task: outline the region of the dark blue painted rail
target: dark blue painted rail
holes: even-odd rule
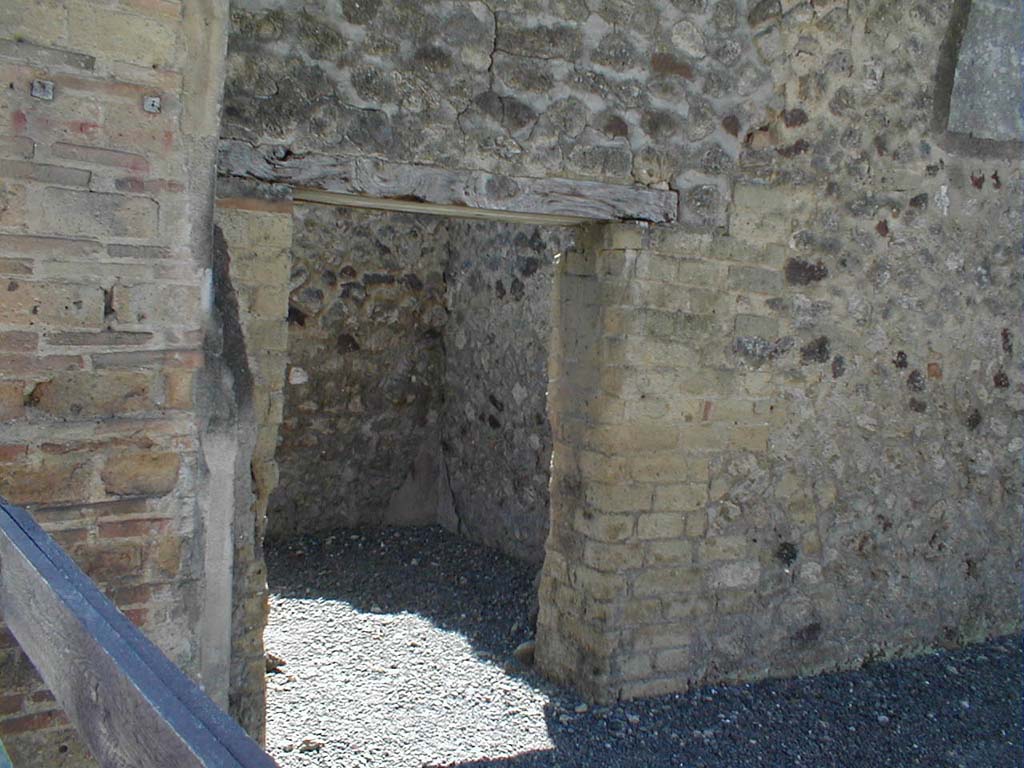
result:
[[[116,768],[275,768],[276,763],[230,718],[148,640],[105,596],[25,510],[0,499],[0,611],[8,627],[31,660],[100,764]],[[0,768],[10,764],[0,757]]]

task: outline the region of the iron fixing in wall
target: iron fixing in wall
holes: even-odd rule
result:
[[[30,88],[30,95],[35,98],[50,101],[54,100],[55,87],[52,81],[38,79],[32,81]]]

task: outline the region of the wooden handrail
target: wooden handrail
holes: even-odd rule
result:
[[[27,511],[0,499],[0,611],[5,622],[101,766],[115,768],[272,768],[278,765],[108,600]]]

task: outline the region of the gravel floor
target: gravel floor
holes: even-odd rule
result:
[[[340,531],[324,537],[298,539],[268,548],[272,610],[266,636],[267,650],[286,662],[268,677],[268,749],[284,768],[301,766],[399,768],[409,766],[671,766],[736,768],[742,766],[910,766],[986,768],[1020,768],[1024,763],[1022,708],[1022,658],[1020,638],[1007,638],[971,648],[806,679],[704,689],[648,701],[588,708],[570,692],[545,683],[511,659],[511,651],[526,638],[533,570],[435,529]]]

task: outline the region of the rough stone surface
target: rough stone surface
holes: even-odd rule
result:
[[[257,739],[263,740],[265,718],[265,692],[262,676],[256,673],[263,661],[263,635],[266,613],[266,575],[262,552],[270,493],[279,480],[276,458],[279,425],[282,420],[288,336],[286,323],[293,219],[291,202],[220,196],[215,213],[215,225],[224,242],[228,264],[228,276],[238,304],[238,321],[252,385],[252,405],[258,426],[249,466],[254,489],[251,504],[236,515],[233,556],[230,713]]]
[[[386,519],[392,497],[401,488],[422,449],[436,456],[439,420],[443,405],[445,301],[444,271],[448,257],[447,221],[437,217],[355,211],[319,206],[296,206],[288,315],[289,383],[286,388],[281,440],[277,455],[281,473],[280,484],[272,496],[268,535],[275,536],[343,524],[378,523]],[[434,522],[436,505],[421,498],[422,510],[408,510],[409,521]]]
[[[245,2],[233,4],[224,136],[260,144],[281,144],[293,152],[359,154],[455,168],[468,168],[537,177],[554,176],[639,184],[705,182],[702,158],[710,151],[735,156],[737,142],[718,125],[722,116],[733,115],[746,127],[755,117],[747,103],[757,103],[769,82],[749,40],[746,20],[729,13],[732,2],[686,3],[652,0],[636,3],[603,3],[592,7],[580,2],[517,0],[492,9],[481,3],[372,3],[338,14],[330,3],[308,4],[299,10],[286,3]]]
[[[112,4],[88,1],[65,3],[6,0],[0,9],[0,70],[4,94],[0,104],[0,371],[0,496],[26,506],[115,604],[188,674],[197,679],[215,649],[204,644],[201,607],[206,598],[204,563],[206,521],[198,497],[202,489],[201,428],[193,395],[194,374],[203,364],[203,339],[209,316],[199,300],[205,280],[223,60],[226,2]],[[0,626],[0,736],[18,768],[78,768],[94,763],[14,638]],[[52,83],[52,101],[32,97],[34,80]],[[162,113],[145,113],[141,101],[152,94],[162,97]],[[207,680],[211,694],[227,702],[227,680],[222,690]]]
[[[979,639],[1019,626],[1021,436],[1020,343],[1021,176],[1017,162],[977,159],[939,148],[929,122],[932,73],[919,68],[920,57],[938,57],[951,17],[930,6],[872,2],[856,8],[836,3],[791,9],[774,30],[779,45],[764,47],[778,99],[766,107],[765,124],[747,136],[734,169],[728,236],[696,237],[658,228],[597,235],[592,256],[568,261],[561,276],[556,356],[565,363],[552,375],[553,431],[552,529],[541,588],[537,663],[559,679],[580,681],[594,698],[642,696],[681,689],[696,680],[734,680],[770,674],[800,674],[900,652]],[[814,269],[785,267],[795,257]],[[905,44],[891,46],[896,28]]]
[[[571,244],[572,231],[521,225],[464,222],[431,216],[354,211],[320,206],[297,206],[292,260],[288,334],[289,373],[278,455],[282,478],[272,498],[268,532],[273,537],[343,525],[441,523],[521,557],[540,562],[547,530],[550,441],[546,408],[547,365],[553,256]]]
[[[549,350],[554,257],[573,246],[573,230],[480,223],[451,222],[450,229],[450,258],[446,272],[449,318],[445,330],[445,407],[441,425],[443,452],[460,532],[475,541],[483,542],[515,556],[540,563],[548,528],[551,440],[547,409],[547,366]]]
[[[8,0],[0,12],[4,43],[0,202],[0,409],[0,489],[26,504],[163,649],[225,704],[230,679],[259,695],[259,506],[276,479],[266,453],[283,404],[268,373],[280,357],[282,284],[211,259],[213,155],[221,67],[230,71],[224,136],[284,160],[301,153],[354,156],[356,170],[379,159],[455,170],[669,187],[680,195],[679,226],[588,228],[553,272],[551,526],[541,583],[536,656],[540,668],[596,699],[656,695],[704,682],[804,673],[1019,629],[1022,532],[1021,172],[1016,156],[990,147],[1011,133],[995,104],[980,104],[965,134],[937,119],[956,84],[958,31],[966,20],[991,44],[1002,2],[966,2],[650,0],[632,3],[516,0],[493,10],[478,2],[333,3],[244,0],[233,11],[231,52],[221,58],[223,2],[39,3]],[[429,303],[438,318],[405,324],[437,335],[408,353],[409,366],[426,364],[432,388],[419,393],[408,371],[377,381],[368,397],[414,396],[391,410],[414,423],[394,469],[369,468],[393,486],[386,509],[408,511],[424,487],[443,498],[442,464],[419,437],[442,435],[449,306],[439,287]],[[0,733],[39,764],[53,764],[36,732],[65,744],[66,725],[17,648],[4,641]],[[318,322],[317,291],[376,333],[411,300],[369,232],[356,283],[382,304],[337,299],[325,271],[293,287]],[[314,376],[326,350],[352,347],[339,328],[302,353],[309,360],[286,371],[289,403],[349,411],[357,402],[301,397],[303,386],[335,393],[355,384]],[[175,476],[160,461],[103,481],[108,457],[149,453],[180,457]],[[303,411],[322,450],[348,460],[326,437],[338,424]],[[984,66],[1011,67],[1017,45],[985,48]],[[361,491],[356,481],[323,466],[312,482]],[[55,83],[52,101],[31,97],[34,79]],[[386,464],[369,435],[352,443]],[[538,483],[533,456],[514,465]],[[156,94],[163,109],[145,113],[143,100]]]

